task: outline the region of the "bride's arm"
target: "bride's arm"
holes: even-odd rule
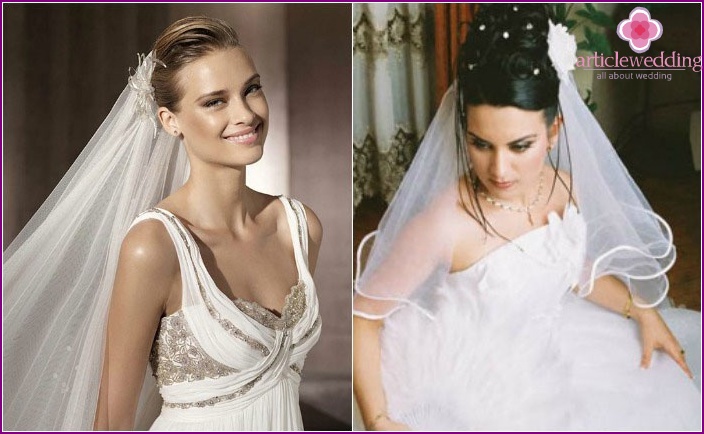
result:
[[[306,215],[309,239],[308,256],[308,262],[311,275],[313,275],[315,271],[323,235],[323,230],[322,225],[318,217],[310,208],[305,205],[303,205]]]
[[[399,301],[377,300],[364,295],[386,297],[400,300],[407,299],[431,274],[439,265],[444,264],[449,268],[455,237],[457,236],[453,197],[448,195],[445,203],[440,202],[409,221],[388,250],[388,255],[372,274],[367,276],[363,287],[355,297],[354,304],[355,315],[353,324],[354,368],[354,391],[365,426],[370,430],[408,430],[408,427],[389,419],[387,412],[387,403],[382,381],[381,353],[382,351],[380,337],[383,327],[383,318],[399,307]],[[403,307],[408,310],[415,307]]]
[[[354,371],[353,375],[354,383],[354,392],[367,430],[405,430],[410,429],[404,425],[391,421],[386,412],[386,402],[381,380],[381,362],[380,331],[383,326],[383,320],[370,320],[355,316],[353,325],[354,329],[353,343],[354,347]]]
[[[655,308],[640,308],[634,304],[628,289],[620,280],[613,276],[603,276],[595,281],[593,291],[585,298],[608,309],[621,314],[628,318],[633,318],[639,325],[643,349],[643,353],[640,366],[647,369],[650,365],[653,350],[661,349],[669,354],[688,376],[693,377],[688,367],[680,345]]]
[[[148,220],[135,226],[128,234],[122,244],[108,317],[107,336],[100,390],[94,425],[95,430],[130,430],[134,428],[138,401],[154,336],[171,290],[177,281],[180,289],[178,259],[170,237],[161,223],[154,220]]]

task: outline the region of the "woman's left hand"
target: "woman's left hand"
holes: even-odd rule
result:
[[[685,352],[660,315],[655,309],[638,309],[634,317],[639,324],[643,348],[643,353],[640,366],[644,369],[650,367],[653,351],[658,349],[667,353],[681,368],[690,378],[694,378],[685,360]]]

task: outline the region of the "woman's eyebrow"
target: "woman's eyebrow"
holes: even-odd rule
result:
[[[223,89],[219,90],[216,90],[202,95],[197,98],[196,101],[199,101],[207,98],[219,96],[223,96],[223,95],[227,94],[227,91]],[[251,76],[251,77],[247,79],[244,83],[245,86],[258,79],[260,79],[260,74],[256,73]]]
[[[530,134],[525,136],[524,136],[514,140],[508,143],[507,146],[509,146],[517,144],[528,139],[537,137],[537,135],[535,134]],[[482,138],[474,133],[473,133],[469,131],[466,133],[479,141],[493,146],[494,144],[489,141]]]
[[[223,89],[219,90],[217,90],[210,92],[209,92],[197,98],[196,101],[200,101],[211,97],[222,96],[228,93],[227,92],[227,91]]]
[[[245,81],[245,85],[249,84],[254,81],[258,79],[260,79],[260,74],[256,73],[255,74],[251,76],[248,80]]]

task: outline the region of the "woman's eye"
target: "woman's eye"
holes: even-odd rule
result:
[[[470,143],[476,148],[481,150],[490,148],[490,145],[487,143],[481,141],[473,140]]]
[[[530,148],[532,145],[532,143],[518,143],[520,144],[513,145],[511,148],[513,151],[518,152],[523,152]]]
[[[258,92],[259,91],[262,89],[262,85],[260,84],[253,84],[246,88],[245,95],[247,95]]]
[[[224,100],[222,99],[212,99],[214,100],[210,100],[205,103],[205,107],[209,108],[213,107],[218,106],[224,103]]]

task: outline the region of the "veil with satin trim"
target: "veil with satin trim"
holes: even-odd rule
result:
[[[608,138],[580,96],[572,76],[569,51],[574,59],[574,37],[550,22],[550,56],[559,78],[559,114],[562,119],[558,142],[545,161],[571,174],[573,194],[586,223],[586,256],[578,286],[578,295],[585,296],[591,292],[597,279],[606,275],[614,275],[625,283],[639,306],[650,307],[658,305],[665,299],[669,287],[666,273],[674,263],[676,255],[670,227],[661,217],[654,213],[617,154]],[[381,319],[406,306],[414,307],[432,318],[433,304],[432,290],[449,274],[453,235],[452,220],[447,212],[458,199],[457,185],[461,172],[456,151],[457,136],[455,127],[458,120],[456,82],[447,92],[400,187],[381,221],[362,271],[355,282],[354,314],[369,319]]]

